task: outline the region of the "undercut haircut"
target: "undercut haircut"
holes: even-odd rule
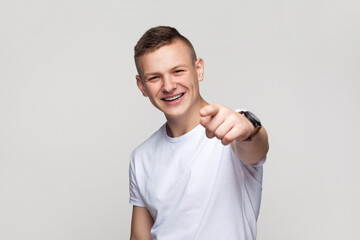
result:
[[[196,53],[190,41],[185,37],[178,32],[175,28],[167,26],[158,26],[147,30],[144,34],[139,40],[134,48],[134,54],[135,64],[139,75],[142,76],[142,73],[139,64],[139,58],[146,54],[154,51],[165,45],[171,44],[177,40],[181,41],[189,48],[191,55],[192,60],[195,65],[196,59],[197,61]]]

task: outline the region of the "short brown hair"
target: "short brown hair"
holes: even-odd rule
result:
[[[178,32],[175,28],[167,26],[158,26],[147,30],[144,34],[139,40],[134,48],[134,57],[137,70],[140,75],[141,73],[139,63],[139,58],[147,53],[154,51],[165,45],[173,43],[175,40],[179,40],[186,44],[189,48],[191,53],[193,62],[195,63],[197,58],[196,53],[190,41],[185,37]]]

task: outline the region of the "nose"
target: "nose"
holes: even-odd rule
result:
[[[167,92],[171,92],[177,88],[176,84],[170,76],[165,76],[167,77],[163,77],[162,87],[162,91]]]

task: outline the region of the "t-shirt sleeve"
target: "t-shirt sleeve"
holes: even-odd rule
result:
[[[261,200],[263,173],[263,165],[266,160],[266,156],[265,158],[256,164],[252,165],[242,162],[244,175],[245,188],[251,204],[251,207],[252,211],[255,215],[256,219],[258,218]]]
[[[145,207],[145,206],[138,183],[136,175],[134,160],[133,154],[131,157],[129,169],[129,188],[130,196],[129,203],[136,206]]]
[[[243,165],[245,169],[245,175],[247,179],[255,184],[259,184],[260,186],[262,185],[263,171],[263,166],[266,160],[266,156],[264,159],[255,164],[248,164],[242,161],[241,162]]]

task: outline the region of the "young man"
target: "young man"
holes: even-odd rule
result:
[[[247,111],[238,112],[219,104],[208,104],[199,94],[199,82],[203,80],[204,62],[201,58],[197,58],[192,44],[175,29],[170,27],[157,27],[149,30],[142,36],[135,47],[135,61],[138,73],[136,79],[138,87],[144,96],[148,98],[154,106],[164,113],[167,121],[160,129],[133,151],[130,163],[130,202],[133,206],[131,233],[131,240],[155,239],[160,240],[180,239],[185,240],[241,240],[256,239],[256,222],[260,207],[262,176],[262,168],[268,149],[268,141],[266,132],[255,115]]]

